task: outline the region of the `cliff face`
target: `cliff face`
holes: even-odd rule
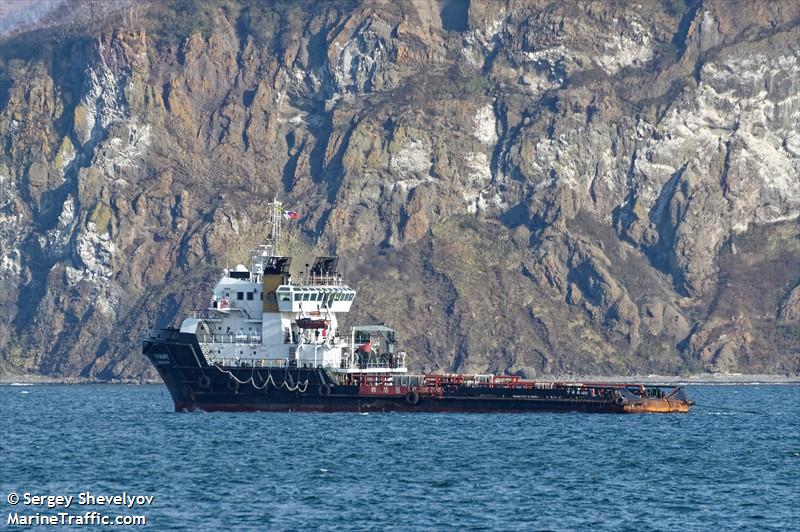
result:
[[[236,263],[265,236],[266,202],[276,194],[302,214],[287,230],[290,251],[302,254],[338,252],[359,295],[351,323],[378,319],[396,326],[418,369],[522,372],[526,374],[721,371],[797,373],[800,368],[800,3],[646,2],[634,9],[603,2],[396,2],[280,3],[274,6],[232,0],[216,3],[119,4],[106,15],[6,37],[0,43],[0,371],[103,378],[155,376],[139,354],[139,339],[151,324],[174,322],[190,309],[201,307],[227,258]]]

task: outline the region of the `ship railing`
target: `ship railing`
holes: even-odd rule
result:
[[[406,364],[398,362],[392,363],[373,363],[361,364],[367,369],[389,369],[404,368]]]
[[[198,334],[197,337],[199,342],[204,343],[220,343],[243,344],[260,344],[262,340],[261,335],[251,334]]]
[[[215,358],[212,363],[217,366],[229,368],[284,368],[293,367],[287,358],[276,359],[256,358]]]
[[[340,363],[340,369],[359,369],[364,370],[387,369],[398,369],[403,370],[407,369],[404,363],[376,363],[360,364],[356,362],[355,363],[345,362]]]
[[[207,320],[216,319],[220,319],[220,314],[217,310],[213,309],[201,309],[197,310],[192,310],[192,317],[196,319],[203,319]]]
[[[314,346],[314,345],[336,347],[346,347],[349,345],[345,340],[338,337],[331,339],[316,339],[316,341],[312,338],[299,335],[289,336],[284,333],[284,343],[289,344],[294,344],[301,345],[299,344]]]
[[[343,285],[343,281],[341,277],[336,275],[315,275],[310,274],[306,275],[301,275],[300,285],[317,286],[339,286]]]
[[[244,308],[235,306],[230,300],[225,307],[221,308],[217,307],[218,302],[212,302],[213,307],[205,309],[192,310],[192,317],[199,319],[219,319],[232,312],[241,312],[245,318],[249,320],[253,319],[248,311]]]
[[[406,369],[406,365],[405,361],[406,357],[404,351],[396,355],[392,355],[389,359],[384,361],[380,360],[364,362],[360,362],[348,353],[343,356],[340,364],[340,368],[345,369]]]

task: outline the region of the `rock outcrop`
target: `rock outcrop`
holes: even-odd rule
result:
[[[0,372],[105,378],[155,376],[138,352],[140,336],[153,323],[166,324],[205,304],[208,289],[228,260],[239,261],[265,236],[265,203],[277,194],[300,211],[301,220],[285,229],[294,254],[339,253],[359,294],[352,322],[376,319],[395,324],[413,357],[414,368],[540,374],[722,371],[796,373],[800,370],[800,50],[800,4],[699,1],[647,3],[634,9],[605,2],[399,2],[263,3],[233,0],[217,3],[110,4],[102,17],[71,19],[72,3],[64,3],[62,21],[2,37],[0,55]]]

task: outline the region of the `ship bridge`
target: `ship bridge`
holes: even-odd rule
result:
[[[283,285],[276,290],[280,312],[292,312],[297,313],[317,311],[348,312],[356,294],[355,290],[345,285],[339,286],[317,286]]]

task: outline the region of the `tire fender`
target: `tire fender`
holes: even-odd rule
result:
[[[415,390],[411,390],[406,394],[405,399],[408,404],[413,405],[417,405],[419,401],[419,394]]]

